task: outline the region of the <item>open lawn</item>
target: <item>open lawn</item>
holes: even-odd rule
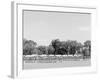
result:
[[[23,69],[32,69],[47,68],[53,68],[68,67],[75,67],[90,66],[91,64],[91,59],[89,58],[85,59],[84,60],[82,56],[73,56],[75,57],[71,56],[48,56],[50,57],[44,56],[38,56],[40,57],[35,56],[30,58],[28,57],[24,57],[23,60],[24,58],[23,63]]]

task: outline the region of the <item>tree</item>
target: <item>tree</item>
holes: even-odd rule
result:
[[[47,47],[45,46],[38,46],[37,50],[38,48],[38,54],[40,55],[44,54],[48,54]]]
[[[29,40],[23,39],[23,55],[32,55],[33,54],[33,50],[34,50],[37,44],[35,44],[37,43],[31,40]]]
[[[58,50],[58,54],[65,55],[67,54],[68,56],[68,45],[66,41],[60,41],[59,49]]]
[[[91,52],[91,42],[92,41],[88,40],[84,42],[84,47],[90,48],[89,49]]]
[[[83,46],[80,42],[78,43],[77,44],[76,49],[77,53],[82,55],[83,54],[82,51]]]
[[[59,49],[60,44],[61,44],[59,39],[54,39],[56,40],[52,40],[51,45],[53,46],[54,50],[54,55],[57,54],[57,50]]]
[[[84,47],[91,48],[91,42],[92,41],[88,40],[84,42]]]
[[[65,44],[66,52],[67,50],[67,55],[71,54],[70,53],[71,45],[71,40],[67,40]]]
[[[54,54],[55,49],[54,49],[52,45],[49,45],[48,48],[48,55],[53,54]]]
[[[76,52],[77,46],[77,41],[70,41],[70,45],[69,54],[70,54],[74,56]]]
[[[91,42],[92,41],[88,40],[84,42],[84,51],[83,49],[84,56],[90,56],[91,54]]]
[[[58,56],[60,54],[61,55],[65,55],[66,53],[66,49],[62,47],[63,48],[59,48],[57,51]]]

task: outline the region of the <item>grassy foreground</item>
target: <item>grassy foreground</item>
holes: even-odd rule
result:
[[[79,55],[80,56],[75,55],[77,56],[73,56],[69,55],[70,56],[65,55],[61,56],[63,55],[54,55],[56,56],[52,55],[48,55],[50,56],[44,55],[38,56],[32,55],[34,56],[24,56],[23,59],[23,69],[32,69],[45,68],[49,68],[64,67],[75,67],[86,66],[90,66],[91,65],[91,61],[89,57],[83,58],[83,56]]]

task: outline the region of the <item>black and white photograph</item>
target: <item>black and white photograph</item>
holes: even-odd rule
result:
[[[76,67],[80,67],[91,66],[91,14],[89,13],[71,12],[52,11],[38,10],[23,10],[22,14],[23,24],[22,22],[23,30],[23,38],[22,36],[23,46],[23,69],[36,69],[51,68]]]

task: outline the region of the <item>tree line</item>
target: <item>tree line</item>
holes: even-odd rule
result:
[[[90,56],[91,54],[91,41],[89,40],[85,41],[84,44],[81,43],[77,41],[73,40],[61,41],[58,39],[52,40],[50,44],[47,46],[37,46],[37,43],[31,40],[23,39],[23,55],[33,55],[34,54],[41,55],[45,54],[43,55],[73,55],[74,57],[75,54],[80,55],[78,54],[85,56]]]

